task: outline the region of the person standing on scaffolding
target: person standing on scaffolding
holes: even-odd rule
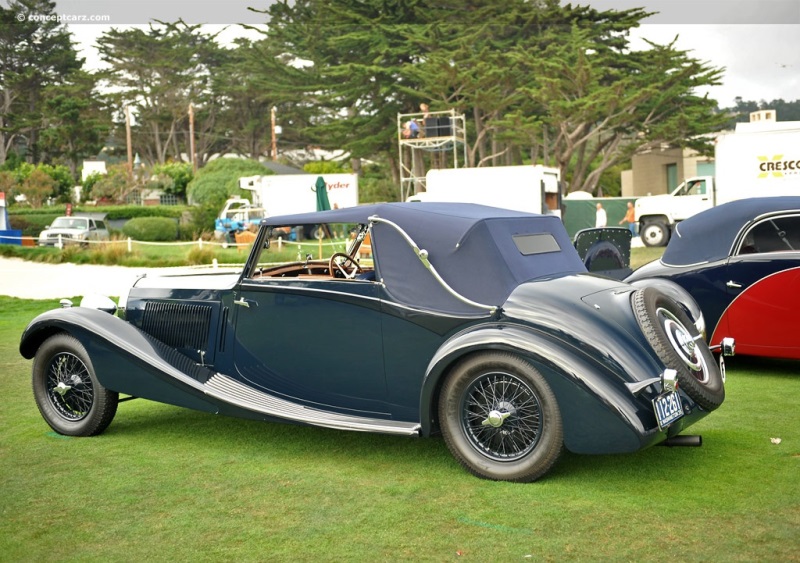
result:
[[[418,125],[415,119],[410,119],[405,125],[402,133],[403,137],[407,139],[411,139],[418,138],[420,130]]]

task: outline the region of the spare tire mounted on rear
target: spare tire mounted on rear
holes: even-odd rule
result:
[[[722,404],[725,394],[722,377],[714,358],[697,329],[678,303],[654,287],[647,287],[633,292],[632,305],[639,325],[648,341],[666,366],[676,370],[679,388],[689,397],[702,408],[709,411],[716,409]]]

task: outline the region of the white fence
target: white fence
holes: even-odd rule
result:
[[[194,246],[199,248],[210,247],[233,248],[240,250],[246,249],[253,245],[252,241],[240,243],[236,242],[214,241],[199,239],[193,241],[165,242],[140,241],[129,238],[109,240],[90,240],[74,241],[73,239],[63,238],[59,235],[57,241],[53,246],[62,249],[66,246],[77,244],[86,245],[113,245],[124,244],[128,253],[133,252],[134,245],[151,246],[181,246],[190,247]],[[299,242],[293,241],[287,241],[280,237],[273,242],[279,252],[285,248],[297,247],[299,259],[304,258],[307,250],[318,250],[321,255],[324,248],[331,247],[331,252],[339,251],[346,252],[347,240],[333,240],[328,242],[318,241]],[[38,238],[26,236],[15,236],[0,234],[0,244],[18,244],[24,246],[38,246]]]

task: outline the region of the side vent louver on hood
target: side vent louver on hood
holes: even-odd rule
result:
[[[185,348],[195,350],[205,350],[208,343],[212,307],[205,305],[163,302],[148,302],[145,306],[142,322],[142,330],[168,345],[177,348]]]

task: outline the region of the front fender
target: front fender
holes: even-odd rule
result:
[[[72,335],[83,345],[89,355],[98,381],[109,390],[144,398],[208,412],[218,412],[219,408],[206,399],[202,384],[214,373],[206,367],[197,365],[194,361],[148,335],[124,320],[99,310],[81,307],[50,310],[32,320],[22,334],[19,348],[22,356],[31,360],[45,340],[54,334],[62,332]]]
[[[475,327],[454,336],[440,348],[429,363],[422,389],[420,409],[423,434],[429,434],[434,426],[439,389],[453,366],[463,357],[486,350],[500,350],[521,356],[531,363],[542,373],[556,396],[564,425],[564,442],[568,450],[577,453],[616,453],[636,451],[661,439],[649,401],[642,396],[636,397],[624,386],[624,378],[615,374],[580,350],[543,333],[513,324],[499,324],[488,327]]]

